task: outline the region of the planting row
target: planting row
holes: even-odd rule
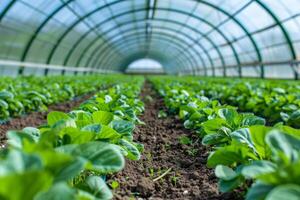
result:
[[[268,124],[274,124],[279,122],[283,122],[287,125],[297,128],[300,128],[300,86],[298,81],[263,80],[251,79],[233,79],[203,78],[201,79],[193,77],[179,79],[182,84],[189,86],[200,94],[209,98],[218,100],[223,104],[227,104],[237,106],[241,112],[253,112],[259,116],[266,117]]]
[[[228,192],[238,188],[244,188],[247,190],[245,199],[252,200],[266,199],[270,200],[285,199],[298,199],[300,195],[300,130],[279,123],[272,127],[265,125],[265,119],[254,115],[253,113],[242,113],[237,111],[237,107],[230,106],[223,104],[216,100],[204,96],[205,92],[199,92],[198,85],[193,82],[189,84],[185,81],[172,78],[160,78],[151,78],[151,79],[159,93],[164,97],[165,104],[171,112],[178,114],[183,121],[186,128],[194,130],[202,139],[202,144],[210,147],[212,151],[207,161],[207,166],[211,168],[215,168],[215,174],[219,179],[219,189],[223,192]]]
[[[101,87],[106,85],[110,82],[114,82],[115,77],[94,75],[95,76],[61,76],[39,77],[21,77],[13,79],[14,78],[2,78],[0,81],[0,122],[5,122],[10,118],[19,116],[32,111],[46,111],[48,105],[73,99],[74,97],[89,93],[90,92],[94,92]]]
[[[138,160],[143,149],[142,145],[134,142],[132,134],[136,124],[144,123],[138,119],[138,115],[144,111],[144,107],[142,102],[138,98],[139,93],[144,80],[140,77],[133,78],[119,76],[118,81],[119,83],[107,89],[99,91],[95,96],[83,103],[76,109],[68,113],[54,111],[49,113],[47,117],[47,124],[41,126],[37,128],[31,127],[24,128],[22,131],[10,131],[7,133],[8,143],[8,147],[1,150],[0,173],[0,198],[11,200],[18,199],[33,199],[37,200],[52,199],[62,199],[66,200],[83,199],[112,199],[112,193],[106,184],[105,177],[108,174],[120,171],[124,167],[125,161],[124,157],[133,160]]]

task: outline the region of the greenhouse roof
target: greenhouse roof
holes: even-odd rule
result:
[[[91,70],[117,71],[124,72],[129,64],[138,59],[147,57],[159,61],[164,66],[167,73],[199,74],[208,75],[236,75],[241,76],[248,73],[254,73],[262,77],[276,69],[279,73],[284,73],[289,77],[297,77],[299,71],[298,64],[300,52],[300,11],[299,0],[136,0],[2,0],[0,4],[0,54],[2,62],[9,61],[18,63],[20,73],[24,72],[25,63],[38,63],[56,67],[63,66],[80,69],[85,68]]]

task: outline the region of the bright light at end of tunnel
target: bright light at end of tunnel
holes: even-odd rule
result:
[[[162,64],[155,60],[147,58],[142,58],[144,59],[140,59],[133,62],[129,65],[126,71],[126,73],[164,73],[164,70]]]

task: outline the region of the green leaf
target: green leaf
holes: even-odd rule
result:
[[[77,158],[72,162],[65,166],[60,167],[58,166],[54,166],[59,169],[56,174],[54,182],[64,181],[68,181],[77,176],[83,171],[86,163],[85,162],[83,159]]]
[[[237,177],[233,179],[228,181],[224,180],[221,179],[219,182],[219,190],[222,192],[227,192],[231,191],[236,188],[240,186],[244,181],[243,177],[239,176],[237,176]]]
[[[269,161],[261,160],[257,161],[254,161],[250,164],[246,166],[244,166],[242,170],[242,174],[247,178],[251,178],[254,179],[263,174],[273,172],[276,170],[276,165],[273,163]]]
[[[105,143],[103,142],[90,142],[86,143],[77,145],[67,145],[60,147],[56,148],[60,152],[69,154],[73,156],[76,156],[90,163],[87,167],[88,169],[96,171],[100,173],[104,173],[104,174],[113,172],[117,172],[121,170],[124,166],[124,159],[118,147],[114,145]]]
[[[118,133],[123,134],[132,133],[135,127],[134,123],[133,123],[129,121],[121,120],[113,120],[111,123],[113,129],[117,131]]]
[[[249,129],[251,136],[251,140],[253,143],[257,152],[261,159],[270,159],[271,155],[271,151],[270,148],[265,141],[266,137],[269,133],[271,129],[271,128],[263,126],[257,125],[258,126],[253,126],[249,127]]]
[[[92,132],[94,131],[83,130],[85,129],[79,130],[76,128],[70,127],[66,127],[68,128],[65,128],[59,133],[61,136],[68,135],[70,139],[70,144],[80,144],[88,142],[94,140],[96,137],[96,133]]]
[[[87,131],[92,132],[96,134],[100,133],[100,132],[102,128],[103,127],[99,124],[90,124],[86,126],[85,126],[80,130],[85,131]]]
[[[182,136],[180,136],[179,139],[180,144],[187,145],[192,144],[192,140],[188,137],[184,135]]]
[[[208,134],[214,133],[218,132],[218,131],[222,126],[226,125],[226,121],[224,119],[218,118],[214,118],[216,119],[212,119],[202,123],[201,125],[204,129],[204,131]]]
[[[288,134],[297,138],[300,139],[300,129],[296,129],[289,126],[279,125],[275,127],[277,129],[284,133]]]
[[[139,160],[141,155],[140,156],[140,152],[136,146],[132,143],[126,140],[122,139],[119,142],[119,144],[127,153],[126,157],[129,159],[134,160]]]
[[[290,200],[299,200],[300,198],[300,187],[299,185],[289,184],[285,184],[287,185],[283,185],[275,187],[271,192],[267,195],[266,200],[281,200],[285,199]]]
[[[58,132],[66,128],[71,127],[75,128],[77,127],[74,119],[68,118],[70,119],[64,120],[60,120],[58,121],[54,124],[53,124],[51,128],[56,132]]]
[[[74,115],[75,119],[75,120],[77,127],[81,128],[85,126],[93,123],[92,116],[90,113],[83,111],[79,110],[77,111],[73,111],[69,114]]]
[[[62,112],[54,111],[53,111],[51,112],[47,115],[47,122],[49,126],[53,126],[55,124],[59,121],[62,120],[67,120],[71,118],[66,114]]]
[[[266,184],[259,182],[254,182],[251,187],[248,191],[246,196],[246,200],[265,200],[265,199],[268,194],[274,187],[274,186]]]
[[[235,171],[228,167],[223,165],[217,165],[215,169],[215,173],[216,177],[217,177],[223,180],[228,181],[229,181],[237,177],[238,175]]]
[[[296,162],[278,165],[275,171],[267,173],[264,173],[258,176],[257,179],[265,183],[271,184],[274,185],[279,185],[293,183],[300,185],[300,181],[299,176],[300,178],[300,172],[299,168],[300,164],[300,160],[299,160]]]
[[[76,195],[76,190],[72,188],[65,183],[63,181],[52,186],[48,191],[39,193],[34,199],[35,200],[70,200],[74,200]]]
[[[239,115],[235,109],[229,108],[221,108],[223,109],[219,109],[218,114],[220,118],[221,116],[221,118],[226,120],[226,121],[232,125],[236,123],[235,122]]]
[[[202,140],[202,144],[205,145],[215,145],[223,142],[224,140],[224,138],[228,137],[225,134],[221,133],[213,133],[211,134],[205,135]]]
[[[117,139],[121,137],[121,136],[122,135],[117,132],[112,128],[108,126],[102,125],[102,127],[101,132],[95,137],[98,139],[108,139],[113,140]]]
[[[248,128],[243,128],[238,130],[237,130],[231,133],[230,136],[231,136],[233,140],[234,139],[240,143],[245,144],[251,149],[255,151],[257,154],[255,146],[252,140],[251,139],[250,132]]]
[[[39,171],[26,171],[26,172],[15,174],[11,174],[4,176],[0,176],[0,181],[1,185],[0,190],[0,195],[1,199],[17,200],[24,199],[34,199],[34,196],[39,192],[46,190],[51,186],[53,178],[48,173]]]
[[[230,166],[236,163],[244,163],[248,160],[246,159],[248,156],[249,152],[247,148],[243,146],[239,145],[229,145],[231,146],[227,146],[219,148],[215,151],[209,155],[207,163],[208,168],[209,167],[215,167],[218,165],[223,165]]]
[[[12,93],[8,91],[0,91],[0,99],[6,100],[9,99],[13,99],[14,97],[13,93]]]
[[[25,142],[34,143],[38,140],[38,138],[30,133],[25,132],[13,131],[8,131],[7,134],[8,141],[6,142],[11,146],[17,148],[22,148]]]
[[[109,188],[106,184],[101,177],[94,176],[91,176],[87,177],[84,183],[79,185],[78,188],[93,195],[95,197],[97,197],[97,199],[101,199],[105,200],[112,199],[113,197],[112,193]]]
[[[103,111],[95,111],[97,112],[93,112],[92,116],[94,124],[95,123],[99,123],[105,125],[107,125],[113,120],[114,116],[111,112]]]
[[[242,122],[242,126],[248,126],[246,127],[257,125],[265,125],[266,122],[264,118],[258,117],[254,115],[244,115],[243,118]]]
[[[17,150],[11,149],[8,153],[5,159],[0,162],[0,176],[4,176],[8,174],[15,173],[21,173],[28,170],[37,170],[42,169],[43,165],[42,160],[36,155],[29,155]]]
[[[266,141],[271,148],[273,152],[277,157],[277,159],[281,159],[284,160],[288,159],[290,161],[294,161],[299,159],[300,144],[300,140],[290,135],[286,134],[283,133],[277,130],[273,130],[267,135],[266,140]]]

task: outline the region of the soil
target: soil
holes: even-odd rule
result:
[[[152,199],[158,200],[162,199],[195,200],[214,200],[227,199],[233,200],[242,199],[242,192],[236,191],[231,193],[223,194],[218,191],[217,180],[212,169],[206,168],[206,162],[208,155],[208,149],[200,144],[200,140],[190,131],[185,129],[180,121],[173,116],[169,116],[161,119],[158,118],[158,112],[165,109],[162,99],[154,91],[149,83],[146,83],[142,93],[142,97],[145,103],[145,113],[141,118],[147,125],[137,127],[134,134],[135,140],[143,144],[145,148],[142,158],[138,161],[133,161],[127,160],[125,169],[120,172],[109,177],[109,182],[116,181],[119,183],[119,187],[114,190],[114,200],[137,199]],[[188,136],[194,144],[184,145],[179,142],[180,136]],[[168,174],[156,181],[152,181],[168,170],[171,170]],[[152,97],[153,101],[149,101],[149,94]]]
[[[93,95],[90,93],[85,95],[77,97],[72,100],[61,103],[50,105],[47,112],[33,112],[26,115],[15,118],[12,119],[4,124],[0,124],[0,146],[4,146],[6,141],[6,132],[9,130],[20,130],[24,128],[25,127],[36,127],[41,125],[45,123],[46,121],[47,114],[52,111],[56,111],[67,112],[71,111],[74,108],[78,106],[84,101],[90,98]]]

